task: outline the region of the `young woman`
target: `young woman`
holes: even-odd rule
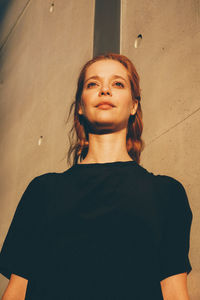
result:
[[[62,173],[47,173],[33,179],[25,191],[17,208],[2,249],[0,259],[0,272],[10,280],[2,300],[13,299],[95,299],[178,300],[188,300],[187,277],[192,268],[189,259],[190,230],[192,219],[192,213],[185,190],[182,184],[174,178],[163,175],[154,175],[139,164],[141,152],[144,146],[141,136],[143,130],[139,77],[131,61],[123,55],[110,53],[93,58],[84,65],[79,76],[75,101],[71,107],[70,114],[74,106],[74,120],[71,134],[76,133],[75,141],[71,141],[68,158],[73,154],[73,165]]]

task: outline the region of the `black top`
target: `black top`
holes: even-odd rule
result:
[[[163,299],[160,285],[160,281],[170,276],[185,272],[189,273],[192,268],[188,257],[190,240],[190,231],[192,219],[192,213],[185,190],[182,184],[174,178],[163,175],[155,175],[133,161],[85,164],[78,164],[61,173],[47,173],[34,178],[27,187],[18,205],[0,254],[0,272],[9,279],[12,272],[29,280],[25,300],[66,299],[129,299],[144,300],[148,299],[159,300]]]

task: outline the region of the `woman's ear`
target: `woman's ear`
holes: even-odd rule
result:
[[[131,111],[131,115],[134,115],[136,113],[138,106],[138,100],[135,100],[133,105],[133,109]]]
[[[78,110],[78,114],[82,115],[83,113],[81,104],[80,102]]]

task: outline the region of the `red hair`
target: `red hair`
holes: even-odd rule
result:
[[[106,53],[108,54],[99,55],[85,63],[80,72],[77,84],[77,88],[75,97],[75,101],[71,104],[68,118],[68,120],[74,106],[74,113],[73,111],[74,121],[70,131],[68,135],[70,146],[67,157],[68,164],[71,165],[70,157],[73,156],[73,165],[77,164],[79,156],[81,160],[85,158],[88,152],[89,141],[88,136],[87,124],[83,121],[82,116],[78,114],[78,110],[80,105],[83,88],[86,72],[89,66],[98,61],[103,60],[109,59],[114,60],[119,62],[127,69],[127,73],[130,81],[131,86],[132,96],[133,102],[138,102],[138,107],[136,112],[134,115],[130,115],[127,128],[126,145],[129,156],[139,164],[140,162],[140,155],[144,147],[144,142],[141,137],[143,129],[142,115],[141,104],[141,99],[139,81],[139,76],[133,64],[126,56],[118,54],[112,53]],[[76,133],[75,141],[73,141],[74,135]]]

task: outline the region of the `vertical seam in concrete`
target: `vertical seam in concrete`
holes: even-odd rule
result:
[[[95,6],[96,0],[93,0],[93,32],[92,41],[93,41],[92,48],[92,55],[94,55],[94,43],[95,29]]]
[[[17,25],[20,21],[25,12],[31,1],[32,0],[28,0],[21,12],[17,18],[15,22],[11,28],[8,34],[3,41],[1,46],[0,47],[0,53],[8,41],[12,33]]]
[[[95,10],[94,29],[94,33],[93,56],[94,56],[108,52],[114,52],[119,53],[120,49],[120,30],[121,0],[95,0]]]
[[[158,139],[162,136],[164,135],[176,127],[182,123],[187,119],[189,118],[200,110],[200,107],[198,108],[183,119],[181,120],[177,123],[172,126],[166,130],[158,136],[153,139],[147,144],[144,146],[146,147],[148,146]]]
[[[124,0],[120,0],[120,38],[119,36],[120,41],[120,45],[119,50],[120,48],[120,55],[122,51],[122,8],[123,10],[122,5],[122,1]]]

